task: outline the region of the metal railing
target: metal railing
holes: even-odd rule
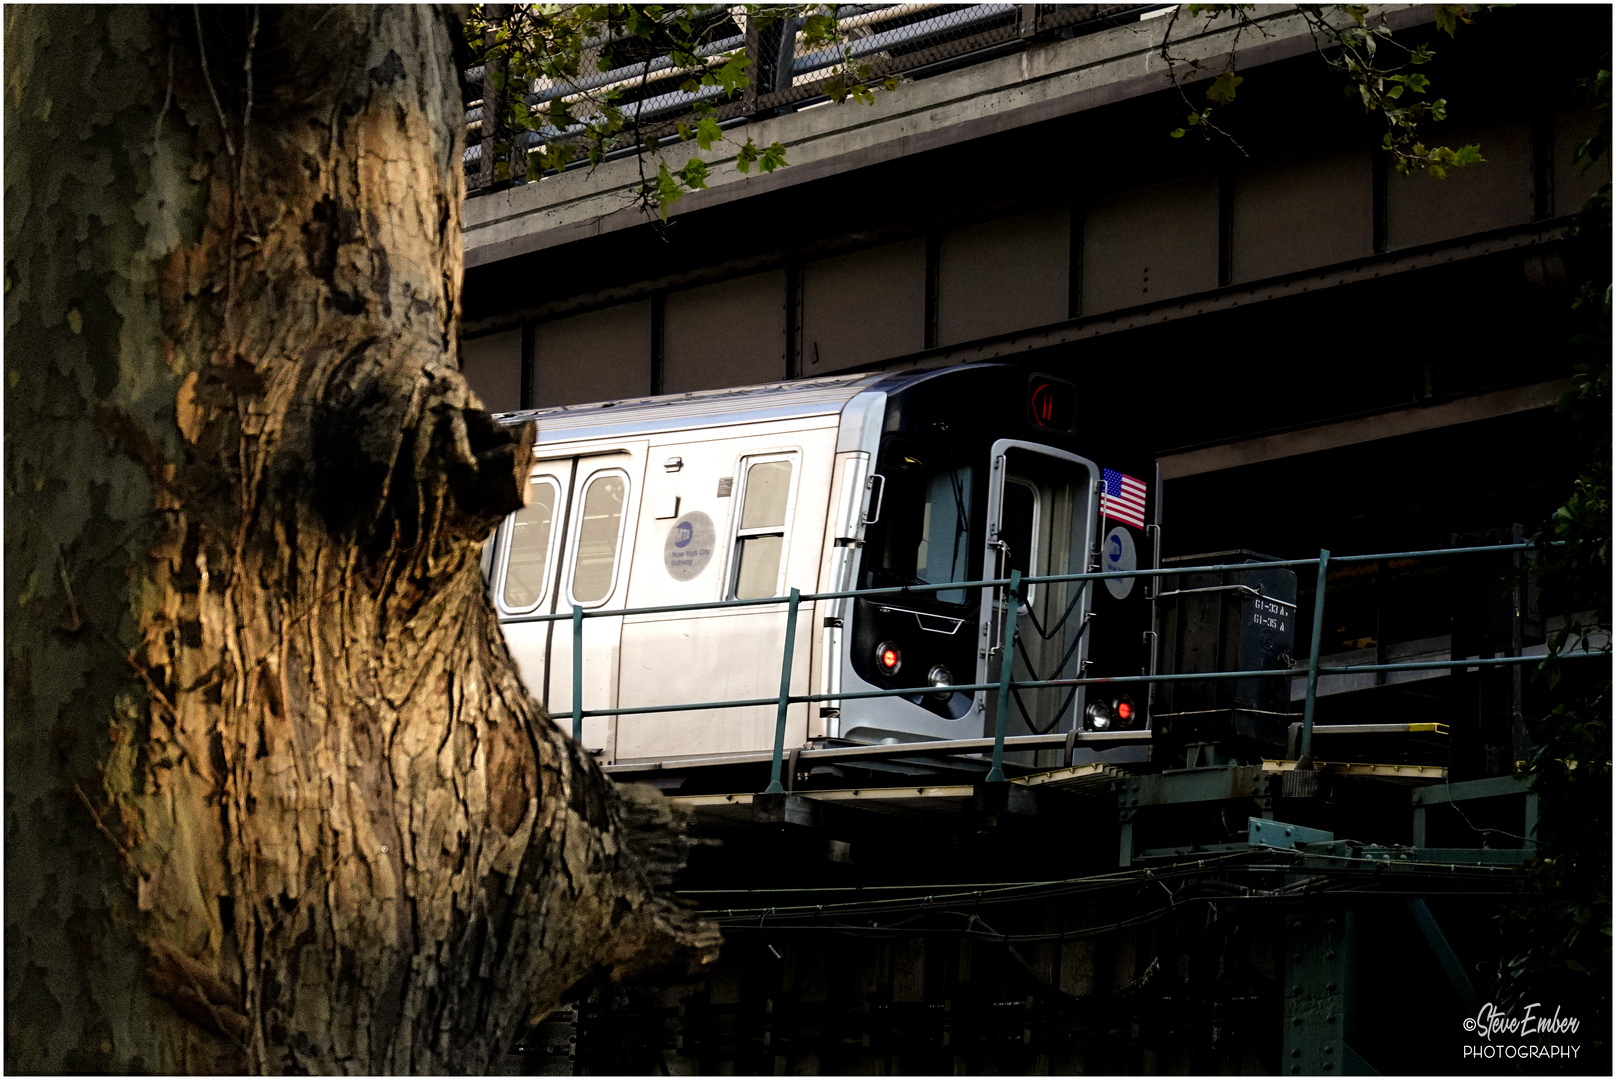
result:
[[[590,95],[611,92],[634,134],[616,154],[634,153],[646,137],[665,138],[701,104],[713,105],[712,117],[723,126],[789,111],[826,98],[828,84],[853,72],[875,82],[894,76],[918,77],[929,69],[986,61],[1038,37],[1069,36],[1130,21],[1162,4],[889,4],[840,6],[835,8],[841,44],[827,48],[806,41],[801,20],[715,7],[702,13],[713,22],[693,56],[703,65],[720,65],[739,54],[746,57],[749,86],[732,94],[715,85],[686,90],[682,85],[705,70],[676,66],[671,53],[639,58],[633,63],[599,71],[600,56],[615,43],[603,36],[584,42],[576,78],[536,82],[523,96],[529,107],[558,101],[577,108],[572,115],[588,114]],[[474,102],[467,112],[468,145],[463,159],[471,195],[528,179],[527,153],[552,143],[578,139],[586,134],[584,123],[512,134],[484,123],[485,116],[499,114],[497,99]],[[502,180],[483,160],[497,156],[509,177]],[[481,67],[468,71],[470,82],[483,81]],[[493,83],[484,83],[484,93],[493,96]]]
[[[1167,683],[1184,681],[1298,677],[1295,669],[1183,672],[1146,675],[1013,680],[1017,609],[1029,585],[1128,578],[1155,578],[1259,569],[1317,567],[1318,577],[1312,612],[1312,642],[1305,675],[1306,687],[1298,765],[1310,765],[1320,676],[1388,672],[1502,667],[1542,661],[1537,654],[1375,664],[1326,665],[1320,659],[1328,570],[1332,565],[1481,554],[1507,554],[1535,550],[1534,544],[1521,543],[1340,556],[1323,549],[1317,558],[1048,575],[1023,575],[1016,570],[1007,578],[811,593],[792,588],[786,596],[631,608],[586,610],[574,604],[570,613],[518,615],[501,620],[506,623],[570,621],[572,626],[572,737],[581,742],[583,718],[776,705],[777,710],[768,793],[780,793],[788,710],[791,705],[895,697],[912,697],[919,693],[996,693],[996,716],[988,783],[1005,782],[1003,767],[1010,696],[1014,690]],[[1004,644],[997,681],[828,693],[790,694],[790,683],[801,603],[958,590],[1006,589]],[[786,603],[786,624],[779,693],[775,697],[593,709],[583,708],[583,625],[585,619],[772,606]],[[1601,649],[1590,648],[1585,640],[1581,650],[1560,653],[1560,658],[1610,656],[1609,642]],[[929,743],[919,740],[913,746],[924,749]]]

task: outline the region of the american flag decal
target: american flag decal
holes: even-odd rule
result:
[[[1104,493],[1102,500],[1104,518],[1113,518],[1136,528],[1145,528],[1145,518],[1146,485],[1143,481],[1110,469],[1104,469],[1103,473]]]

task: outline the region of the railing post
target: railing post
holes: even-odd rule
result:
[[[1319,562],[1312,630],[1312,639],[1307,680],[1300,752],[1297,763],[1297,768],[1311,768],[1313,764],[1311,752],[1315,713],[1322,633],[1327,571],[1331,553],[1328,549],[1321,549]]]
[[[996,727],[991,769],[985,780],[990,783],[1006,782],[1006,778],[1002,769],[1003,749],[1009,708],[1011,704],[1010,689],[1012,674],[1016,622],[1021,590],[1021,574],[1019,570],[1012,570],[1006,601],[1005,625],[999,689],[998,690]]]
[[[764,67],[761,44],[762,40],[760,18],[755,14],[746,19],[743,50],[747,60],[748,85],[743,92],[743,110],[746,115],[750,116],[756,113],[759,81],[762,77]]]
[[[475,186],[479,188],[490,187],[495,181],[495,139],[500,103],[500,95],[497,83],[503,60],[492,55],[493,48],[497,41],[497,30],[490,30],[485,34],[484,43],[485,52],[482,91],[482,116],[480,132],[480,154],[478,174]],[[485,6],[485,18],[491,25],[509,17],[509,5],[490,5]]]
[[[572,696],[573,700],[572,719],[572,736],[575,741],[581,742],[583,701],[582,672],[583,640],[583,609],[575,603],[572,608]]]
[[[800,600],[800,589],[792,588],[789,593],[789,599],[774,743],[771,770],[771,780],[764,793],[769,794],[782,793],[782,765],[783,747],[787,718],[796,626]]]

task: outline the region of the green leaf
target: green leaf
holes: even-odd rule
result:
[[[1461,22],[1468,24],[1472,21],[1466,5],[1436,5],[1433,9],[1433,16],[1438,29],[1444,32],[1450,37],[1455,36],[1457,25]]]
[[[786,151],[783,145],[776,141],[764,150],[760,165],[761,171],[767,173],[788,164],[785,157]]]
[[[1182,138],[1185,135],[1186,131],[1183,127],[1177,128],[1168,133],[1170,137],[1176,139]]]
[[[1226,71],[1216,77],[1206,90],[1206,98],[1215,104],[1226,105],[1234,100],[1237,87],[1244,81],[1242,77],[1231,71]]]
[[[707,165],[699,159],[691,158],[679,173],[680,178],[686,186],[693,190],[706,189],[708,185],[706,181],[709,175],[709,170]]]
[[[665,223],[668,217],[668,210],[683,194],[677,181],[665,162],[662,162],[657,176],[655,198],[659,206],[661,219]]]
[[[709,150],[714,142],[722,140],[723,133],[716,119],[712,115],[701,117],[696,130],[696,141],[702,150]]]

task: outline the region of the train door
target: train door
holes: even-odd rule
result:
[[[528,505],[503,523],[494,585],[497,606],[502,617],[550,613],[568,614],[575,603],[586,610],[624,606],[644,452],[636,449],[539,461],[531,474]],[[569,729],[572,704],[572,627],[569,620],[545,622],[507,622],[504,627],[507,643],[527,685],[540,694],[556,722]],[[622,618],[609,617],[584,620],[583,703],[585,708],[615,708]],[[583,722],[583,745],[612,757],[616,729],[614,717],[591,717]]]
[[[1089,569],[1091,540],[1098,511],[1096,488],[1098,468],[1086,459],[1044,446],[1015,440],[1001,440],[992,445],[984,574],[1004,578],[1017,569],[1025,576],[1083,573]],[[1091,582],[1026,585],[1016,621],[1013,678],[1018,681],[1078,678],[1088,651],[1087,628],[1092,605]],[[1068,731],[1084,706],[1080,687],[1017,690],[1011,696],[1007,735]],[[1006,589],[985,590],[980,614],[978,682],[998,682],[1006,624]],[[986,695],[987,732],[993,732],[997,722],[997,695]]]

